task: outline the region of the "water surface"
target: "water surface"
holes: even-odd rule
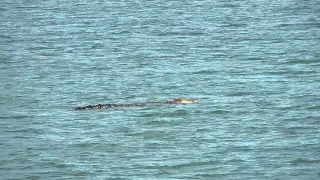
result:
[[[319,179],[320,175],[320,102],[320,17],[320,1],[268,1],[264,0],[220,1],[209,0],[188,2],[176,1],[67,1],[50,0],[46,1],[6,0],[0,3],[0,93],[0,177],[5,180],[14,179],[244,179]],[[72,111],[74,107],[91,104],[108,103],[126,103],[165,100],[182,97],[202,99],[200,104],[173,106],[163,106],[128,109],[82,111]]]

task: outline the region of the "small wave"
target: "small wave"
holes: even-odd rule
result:
[[[236,92],[228,94],[228,96],[249,96],[253,94],[250,92]]]
[[[190,168],[202,166],[210,166],[215,164],[219,164],[221,162],[217,161],[209,160],[208,161],[204,161],[188,162],[175,164],[169,165],[152,166],[149,166],[149,168],[153,168],[168,169],[179,169]]]
[[[23,119],[30,117],[31,116],[21,115],[18,115],[14,116],[4,116],[0,117],[0,119],[14,119],[18,120]]]
[[[202,70],[194,72],[192,74],[208,75],[211,75],[217,72],[218,71],[210,70]]]
[[[195,111],[195,113],[205,115],[220,114],[227,114],[231,113],[231,111],[219,109],[214,109],[216,110],[204,111]]]
[[[145,139],[162,139],[162,138],[167,136],[167,133],[165,131],[161,131],[145,130],[147,131],[138,132],[129,134],[130,136],[141,137]]]
[[[160,113],[161,112],[153,113],[149,113],[141,115],[139,116],[142,117],[178,117],[187,115],[189,113],[185,110],[181,109],[179,110],[177,110],[173,112],[169,112],[165,113],[164,112]]]
[[[316,106],[307,107],[308,110],[320,110],[320,105],[314,105]]]
[[[284,64],[291,65],[306,64],[319,64],[319,60],[317,59],[313,59],[309,60],[292,60],[284,62],[282,63]]]
[[[147,121],[142,124],[147,125],[152,125],[163,126],[161,127],[166,126],[170,126],[175,124],[176,122],[175,123],[171,121],[162,119],[158,120],[155,120]]]
[[[320,164],[320,159],[318,160],[310,160],[300,158],[296,159],[292,161],[289,162],[294,165],[305,164]]]

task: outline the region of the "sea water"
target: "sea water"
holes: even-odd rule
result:
[[[284,1],[252,0],[143,1],[63,0],[34,1],[22,0],[3,0],[0,4],[0,179],[217,179],[221,180],[276,179],[320,179],[320,0],[307,1],[289,0]],[[163,101],[182,98],[200,98],[200,104],[78,111],[72,109],[78,106],[103,103],[136,103],[148,101]]]

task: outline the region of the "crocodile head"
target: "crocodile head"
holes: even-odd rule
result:
[[[189,104],[198,103],[201,101],[198,99],[185,99],[179,98],[181,99],[174,99],[174,101],[172,102],[179,104]]]

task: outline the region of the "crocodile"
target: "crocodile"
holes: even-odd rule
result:
[[[152,101],[141,103],[122,104],[109,104],[111,103],[105,104],[89,105],[85,106],[77,107],[73,110],[83,110],[102,109],[113,108],[132,107],[140,107],[152,105],[171,104],[191,104],[198,103],[201,101],[198,99],[185,99],[179,98],[181,99],[175,99],[167,101],[156,101],[152,102]]]

